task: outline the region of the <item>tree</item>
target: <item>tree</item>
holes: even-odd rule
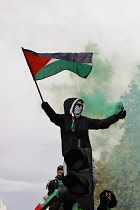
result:
[[[140,171],[140,163],[139,159],[140,147],[140,131],[139,127],[140,117],[139,112],[140,114],[140,90],[138,86],[135,81],[132,81],[129,87],[129,92],[124,94],[121,98],[125,107],[127,111],[127,115],[125,121],[122,125],[121,127],[125,129],[124,134],[121,140],[119,145],[115,146],[113,151],[110,156],[109,160],[107,162],[107,168],[112,178],[113,176],[116,182],[114,183],[111,182],[111,187],[113,191],[114,189],[116,193],[118,198],[118,205],[117,209],[121,210],[126,209],[139,209],[140,199],[139,195],[140,187],[140,177],[139,179]]]
[[[95,205],[99,206],[99,196],[102,191],[107,190],[113,190],[110,188],[114,183],[114,178],[110,176],[112,175],[107,171],[107,160],[106,155],[107,154],[103,153],[100,155],[100,159],[95,161],[96,168],[97,182],[94,195]]]

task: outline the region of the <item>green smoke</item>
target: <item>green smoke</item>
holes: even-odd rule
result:
[[[90,75],[85,82],[82,87],[82,91],[79,91],[78,96],[78,97],[83,99],[85,102],[86,107],[85,105],[84,115],[91,117],[108,117],[119,112],[123,106],[122,102],[115,102],[111,103],[109,102],[110,100],[109,95],[110,89],[109,84],[113,75],[113,69],[112,65],[109,61],[101,59],[98,47],[98,45],[93,43],[88,43],[85,48],[86,52],[93,52],[93,69]]]
[[[85,102],[85,106],[84,115],[91,117],[108,117],[114,114],[116,114],[120,112],[123,106],[123,104],[122,102],[110,103],[107,102],[107,98],[105,94],[98,89],[95,89],[93,94],[87,94],[83,92],[82,91],[79,95]]]

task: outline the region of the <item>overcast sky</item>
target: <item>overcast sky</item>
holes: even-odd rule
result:
[[[135,67],[139,64],[140,54],[140,0],[105,0],[85,0],[70,0],[72,1],[64,0],[5,0],[0,2],[0,59],[1,66],[0,75],[0,95],[1,97],[0,104],[0,195],[9,210],[18,210],[20,205],[20,210],[33,210],[46,192],[45,187],[47,180],[55,177],[57,165],[62,164],[63,160],[61,153],[61,146],[59,129],[51,123],[41,108],[41,101],[21,50],[22,47],[38,52],[83,52],[85,45],[89,42],[97,43],[100,49],[102,58],[110,60],[117,56],[118,62],[114,59],[114,74],[110,86],[113,96],[113,91],[118,84],[121,84],[116,95],[116,100],[118,100],[122,92],[126,90],[131,79],[136,78],[138,69]],[[74,96],[74,88],[70,91],[68,91],[71,86],[77,86],[76,82],[79,81],[75,74],[75,80],[69,79],[69,72],[61,72],[60,74],[38,82],[45,100],[51,103],[57,112],[62,112],[63,110],[61,106],[64,99],[70,96]],[[55,92],[55,88],[59,89],[62,83],[66,88],[66,92],[61,93]]]

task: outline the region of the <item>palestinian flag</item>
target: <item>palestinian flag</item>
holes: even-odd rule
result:
[[[74,73],[83,78],[86,78],[90,73],[92,69],[92,57],[93,53],[37,53],[27,49],[22,48],[24,55],[32,75],[33,76],[35,80],[40,80],[49,77],[58,73],[64,70],[68,70]]]
[[[55,189],[53,193],[49,196],[47,197],[43,203],[39,203],[34,210],[44,210],[49,206],[47,205],[51,199],[57,195],[58,195],[58,189]]]
[[[40,210],[45,206],[43,204],[38,204],[34,210]]]

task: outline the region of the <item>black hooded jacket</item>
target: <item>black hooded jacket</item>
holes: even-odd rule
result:
[[[51,180],[46,186],[46,189],[48,189],[48,196],[52,194],[56,188],[57,190],[58,188],[58,181],[56,180],[62,180],[64,176],[65,175],[60,176],[59,178],[58,174],[55,178],[56,179]]]
[[[91,129],[97,130],[100,129],[106,129],[112,124],[118,121],[118,117],[115,115],[113,115],[105,119],[93,119],[83,116],[76,118],[76,129],[74,133],[71,129],[72,119],[70,111],[71,109],[78,100],[79,100],[83,101],[81,99],[73,98],[68,98],[64,103],[64,110],[65,114],[57,114],[50,106],[47,102],[43,102],[42,104],[42,108],[43,108],[45,112],[53,123],[60,127],[61,132],[62,146],[62,153],[64,157],[66,153],[66,152],[71,149],[75,148],[75,140],[79,139],[83,139],[84,143],[84,147],[89,148],[91,148],[90,140],[89,139],[88,130]]]

